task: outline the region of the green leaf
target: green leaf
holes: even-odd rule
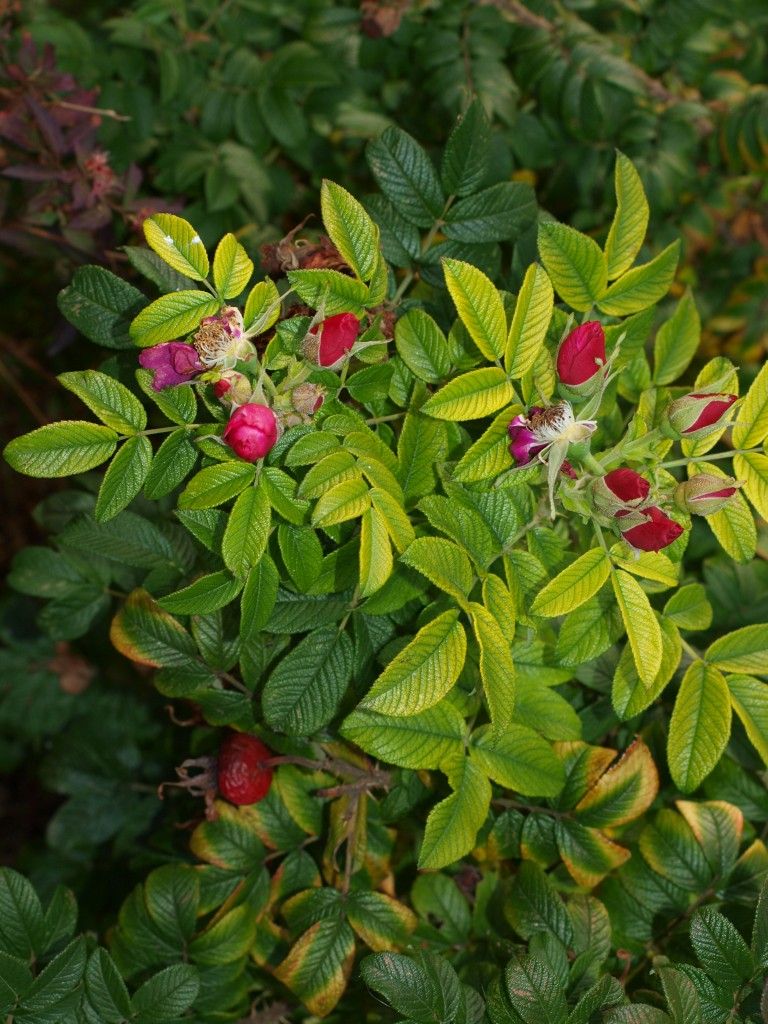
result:
[[[679,238],[648,263],[628,271],[612,284],[597,302],[598,307],[602,312],[617,316],[623,316],[639,312],[656,303],[667,294],[674,278],[679,258],[680,243]]]
[[[447,1019],[441,988],[438,982],[413,959],[403,955],[387,953],[368,956],[361,963],[361,974],[367,986],[384,997],[399,1014],[405,1014],[409,1021],[415,1021],[419,1024],[430,1024]]]
[[[491,787],[483,771],[467,758],[460,757],[446,770],[454,792],[435,806],[428,815],[418,866],[422,870],[444,867],[460,859],[473,848],[479,830],[487,817],[491,796]]]
[[[605,244],[605,254],[609,281],[619,277],[631,267],[644,241],[649,219],[649,209],[642,183],[633,163],[622,153],[617,151],[615,170],[615,187],[617,202],[617,209]]]
[[[518,295],[513,318],[508,335],[505,353],[505,368],[512,379],[520,379],[531,371],[544,343],[552,316],[554,305],[554,296],[552,284],[546,272],[537,264],[532,264],[527,270]]]
[[[440,174],[443,187],[447,195],[463,196],[475,193],[486,177],[491,165],[491,150],[492,134],[490,125],[481,101],[475,97],[451,132],[446,143],[441,163]]]
[[[373,507],[381,518],[387,531],[397,551],[401,553],[415,540],[415,532],[408,516],[399,500],[390,492],[373,486],[369,492]]]
[[[687,976],[671,967],[662,967],[657,972],[662,983],[669,1009],[676,1024],[699,1024],[703,1019],[701,1005],[696,989],[693,983]]]
[[[488,367],[465,373],[446,384],[427,401],[421,409],[425,414],[438,419],[461,422],[484,417],[496,412],[512,400],[513,394],[511,383],[503,370],[496,367]]]
[[[732,440],[735,448],[744,449],[755,447],[763,442],[768,436],[768,363],[762,368],[750,387],[738,414],[738,423],[733,429]]]
[[[423,627],[403,650],[388,664],[359,706],[393,716],[409,716],[433,706],[452,688],[464,664],[466,652],[466,635],[458,619],[458,610],[453,609],[443,613]]]
[[[489,610],[483,606],[473,602],[470,606],[473,627],[479,648],[479,663],[480,673],[495,735],[500,736],[507,731],[514,712],[515,690],[515,667],[510,648],[510,638],[505,635],[501,627]]]
[[[4,450],[4,458],[16,471],[32,477],[57,478],[84,472],[94,468],[110,458],[115,451],[117,443],[117,434],[109,427],[84,421],[62,421],[41,427],[10,442]]]
[[[674,314],[660,327],[654,342],[654,382],[658,385],[670,384],[678,378],[687,368],[697,351],[700,343],[701,329],[700,316],[691,292],[687,290],[679,302]]]
[[[768,675],[768,625],[760,624],[745,627],[726,634],[710,645],[705,656],[708,663],[714,665],[722,671],[754,673]]]
[[[254,270],[254,265],[243,247],[232,233],[227,233],[220,241],[215,253],[213,265],[213,271],[214,283],[221,299],[231,299],[237,297],[249,283]]]
[[[349,636],[331,625],[310,632],[275,668],[265,686],[262,697],[264,719],[270,727],[290,735],[309,736],[329,722],[337,710],[353,671],[353,648]]]
[[[506,991],[509,1001],[526,1024],[564,1024],[569,1013],[562,987],[558,980],[542,962],[533,956],[517,956],[508,963],[504,977]]]
[[[86,370],[60,374],[57,378],[62,385],[75,394],[109,427],[121,434],[134,434],[145,429],[147,421],[146,411],[136,397],[120,382],[105,374],[94,370]]]
[[[169,940],[184,943],[192,936],[196,929],[200,895],[199,877],[196,870],[189,865],[175,864],[168,864],[155,869],[149,873],[144,884],[144,898],[150,918],[161,933]]]
[[[660,627],[646,594],[632,576],[622,570],[614,570],[612,577],[613,589],[623,618],[639,678],[647,685],[651,685],[660,668],[662,649]]]
[[[85,986],[90,1003],[106,1024],[120,1024],[131,1016],[130,996],[114,962],[105,949],[97,948],[90,956],[85,971]]]
[[[330,526],[360,517],[370,506],[370,497],[367,483],[358,477],[340,482],[323,493],[317,502],[312,515],[312,525],[326,528]]]
[[[431,384],[440,384],[448,375],[451,368],[451,355],[445,336],[432,317],[422,310],[415,308],[410,310],[395,323],[394,337],[398,353],[406,365],[416,377]]]
[[[469,555],[479,567],[486,568],[498,553],[501,545],[497,544],[493,531],[493,511],[488,511],[489,505],[492,510],[495,494],[486,494],[473,500],[469,493],[457,487],[451,487],[451,497],[435,494],[427,496],[420,501],[418,507],[426,516],[432,526],[447,535]],[[502,497],[500,502],[502,509],[500,516],[505,529],[509,523],[509,518],[504,514]],[[490,499],[486,504],[484,498]]]
[[[321,920],[306,931],[274,971],[275,977],[298,996],[311,1013],[323,1018],[330,1012],[344,993],[352,968],[355,951],[354,933],[345,921]]]
[[[135,371],[136,379],[145,395],[150,398],[170,421],[183,426],[194,423],[197,412],[197,400],[193,387],[175,387],[167,388],[158,392],[152,386],[153,372],[145,369],[139,369]]]
[[[190,278],[175,271],[155,252],[142,246],[133,246],[128,245],[120,247],[134,268],[154,284],[160,293],[167,293],[188,288],[194,283]]]
[[[548,742],[533,730],[519,725],[512,724],[506,726],[503,731],[496,733],[487,727],[482,727],[474,731],[470,740],[470,752],[483,770],[494,782],[528,796],[552,797],[557,795],[563,787],[565,777],[562,763]]]
[[[151,1024],[184,1015],[197,997],[200,985],[197,970],[190,964],[175,964],[155,974],[141,986],[134,994],[131,1001],[132,1011],[136,1016],[137,1024]]]
[[[735,454],[733,460],[734,474],[743,481],[744,491],[762,519],[768,521],[768,456],[753,452],[746,452],[742,454]]]
[[[344,188],[328,180],[324,180],[321,189],[321,211],[324,225],[332,241],[343,258],[353,270],[358,278],[363,281],[370,281],[376,267],[379,245],[379,231],[360,203]]]
[[[17,1012],[17,1019],[24,1019],[49,1012],[75,991],[80,983],[85,969],[87,955],[85,937],[80,935],[47,964],[24,994],[22,1002]]]
[[[195,464],[198,452],[190,440],[189,432],[181,428],[168,435],[155,454],[144,484],[144,495],[151,501],[165,496],[175,489],[187,476]]]
[[[415,540],[401,556],[401,560],[424,575],[438,587],[462,602],[466,599],[474,583],[474,575],[468,557],[456,544],[442,538],[434,537],[422,537]]]
[[[111,349],[130,349],[133,344],[130,333],[131,322],[146,304],[146,298],[139,290],[101,266],[85,266],[75,270],[70,284],[59,292],[57,302],[59,310],[72,325],[86,337],[95,343]]]
[[[172,214],[160,213],[150,216],[144,223],[144,234],[149,245],[168,265],[178,272],[194,280],[205,280],[209,271],[209,262],[205,248],[199,236],[192,225],[184,219]]]
[[[426,152],[411,136],[397,127],[392,126],[385,129],[380,138],[369,142],[366,151],[366,156],[373,175],[381,190],[405,219],[419,227],[431,227],[441,216],[445,202],[439,180],[433,164]]]
[[[460,200],[451,206],[444,219],[443,232],[445,237],[456,242],[471,244],[499,242],[514,239],[528,229],[535,221],[537,212],[535,194],[531,186],[522,182],[501,182]]]
[[[159,606],[172,614],[209,614],[231,603],[242,590],[243,582],[224,570],[202,576],[186,587],[158,600]]]
[[[398,442],[397,451],[398,466],[397,477],[403,488],[407,506],[423,495],[432,493],[436,487],[435,464],[445,458],[448,448],[446,429],[444,425],[423,414],[415,403],[406,415]],[[415,391],[414,398],[419,393]]]
[[[257,334],[269,329],[277,320],[280,314],[281,297],[274,282],[270,277],[257,283],[250,291],[247,299],[243,316],[245,329]]]
[[[732,705],[743,724],[750,740],[764,761],[768,766],[768,685],[747,675],[730,675],[726,680]]]
[[[388,950],[404,945],[411,933],[416,927],[418,920],[414,912],[385,893],[357,891],[349,894],[346,903],[347,919],[360,938],[372,949],[377,951]]]
[[[507,330],[503,303],[498,291],[488,277],[471,264],[454,259],[444,258],[442,262],[447,287],[461,320],[475,343],[487,360],[494,361],[500,360],[505,351]]]
[[[687,630],[707,630],[712,622],[712,607],[707,599],[704,587],[700,584],[689,584],[679,589],[670,597],[665,606],[663,614],[679,628]]]
[[[354,710],[344,721],[340,729],[343,736],[377,759],[403,768],[420,769],[436,769],[456,755],[462,753],[466,727],[463,717],[449,701],[442,701],[432,707],[408,717],[394,717],[367,710]]]
[[[247,904],[243,904],[217,917],[200,933],[192,941],[189,946],[189,956],[196,962],[202,965],[226,964],[237,960],[247,953],[252,946],[255,938],[256,923],[251,909]]]
[[[141,347],[147,347],[178,339],[185,336],[198,327],[203,319],[218,312],[220,305],[219,300],[207,292],[195,290],[185,290],[161,296],[140,312],[131,324],[130,333],[135,344]]]
[[[661,621],[662,658],[660,670],[650,686],[641,681],[638,675],[630,646],[625,647],[616,666],[611,696],[613,706],[616,713],[622,720],[630,719],[642,712],[654,702],[664,690],[679,666],[682,654],[682,644],[677,626],[666,618]]]
[[[750,980],[755,967],[751,953],[744,940],[730,921],[722,914],[713,908],[706,907],[699,910],[693,915],[690,928],[690,939],[696,953],[705,969],[723,987],[736,992],[743,982]]]
[[[192,510],[212,508],[239,494],[252,483],[255,473],[255,467],[251,464],[240,462],[227,462],[203,468],[193,477],[179,496],[179,508]]]
[[[766,879],[762,887],[755,913],[751,944],[751,950],[756,964],[763,967],[768,967],[768,879]]]
[[[138,589],[130,594],[123,607],[114,618],[110,630],[110,639],[119,652],[135,662],[157,668],[165,666],[183,666],[197,657],[196,646],[192,638],[176,619],[161,609],[146,591]]]
[[[288,280],[303,302],[315,309],[323,311],[325,318],[343,312],[351,312],[359,317],[363,315],[370,299],[369,291],[365,284],[335,270],[311,269],[287,272]]]
[[[546,222],[539,225],[538,244],[541,259],[555,289],[562,299],[578,312],[585,312],[595,305],[606,291],[607,275],[605,259],[598,245],[592,239],[570,227],[556,222]]]
[[[381,588],[390,576],[393,568],[393,560],[386,520],[374,505],[364,512],[361,520],[360,541],[360,597],[366,598]]]
[[[505,470],[511,468],[513,462],[509,450],[508,427],[515,413],[520,410],[520,406],[513,406],[502,411],[494,420],[491,425],[465,453],[454,468],[453,478],[457,481],[470,483],[497,477]]]
[[[505,916],[517,933],[526,940],[538,932],[553,932],[566,947],[571,947],[573,940],[573,927],[565,906],[549,876],[537,864],[523,859],[508,891],[504,906]]]
[[[597,593],[610,575],[611,565],[608,555],[602,548],[593,548],[582,555],[545,586],[535,599],[531,608],[532,614],[547,617],[563,615],[573,610],[583,604]]]
[[[240,634],[243,644],[252,639],[256,638],[269,620],[276,603],[279,581],[277,570],[272,559],[266,554],[250,572],[241,599],[241,621]]]
[[[20,955],[28,961],[36,954],[44,952],[42,947],[45,929],[43,910],[38,896],[29,880],[17,872],[3,866],[0,870],[0,947],[4,947],[5,951]]]
[[[271,509],[265,489],[257,487],[248,487],[239,495],[232,509],[222,542],[222,556],[227,567],[235,576],[244,579],[252,567],[257,564],[265,550],[269,537],[271,522]]]
[[[694,790],[712,770],[719,759],[729,739],[731,726],[731,707],[726,683],[719,669],[700,661],[695,661],[688,667],[679,690],[670,723],[667,749],[669,768],[675,783],[684,793]]]
[[[282,524],[278,527],[278,542],[284,563],[292,580],[300,592],[306,593],[319,576],[322,568],[323,552],[321,544],[316,532],[311,527]]]
[[[149,472],[153,453],[151,444],[147,436],[136,436],[128,438],[115,456],[105,474],[100,487],[94,512],[94,517],[97,522],[104,522],[113,518],[129,504],[141,489]]]

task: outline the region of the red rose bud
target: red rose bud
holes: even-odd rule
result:
[[[569,334],[560,346],[557,356],[557,373],[559,380],[559,390],[567,397],[589,397],[597,391],[602,383],[606,361],[605,338],[602,325],[597,320],[580,325]]]
[[[185,383],[203,371],[203,367],[199,360],[197,351],[192,345],[182,342],[175,341],[165,343],[143,350],[139,356],[139,364],[146,369],[155,370],[151,386],[156,392],[166,387]]]
[[[319,327],[319,332],[311,332],[307,334],[303,347],[303,354],[311,362],[324,367],[333,368],[343,360],[351,350],[360,331],[360,322],[352,313],[343,313],[327,318]]]
[[[214,382],[213,389],[216,396],[222,404],[229,406],[237,406],[247,404],[253,396],[252,382],[244,375],[232,370],[222,372],[220,379]]]
[[[699,474],[679,484],[674,494],[674,501],[678,508],[689,513],[706,516],[719,511],[725,507],[741,487],[743,482],[729,477],[718,477],[711,474]]]
[[[633,470],[626,468],[620,468],[610,472],[605,476],[593,481],[590,490],[594,505],[599,511],[608,516],[614,516],[620,511],[639,507],[648,497],[650,490],[650,483]]]
[[[224,440],[240,457],[249,462],[255,462],[262,458],[272,449],[278,438],[278,427],[275,415],[271,409],[263,405],[251,403],[240,406],[233,413],[223,433]]]
[[[683,527],[667,516],[657,506],[652,506],[640,512],[617,512],[615,518],[616,523],[624,539],[635,548],[644,551],[658,551],[672,544],[683,532]],[[643,517],[643,522],[636,522],[639,516]]]
[[[728,411],[737,400],[737,396],[730,394],[709,394],[691,393],[672,402],[666,411],[661,428],[666,435],[675,439],[685,438],[694,439],[705,437],[723,426],[723,420]]]
[[[225,738],[220,749],[218,764],[218,788],[222,795],[233,804],[243,806],[254,804],[266,796],[271,784],[273,773],[272,767],[264,764],[273,754],[258,738],[246,734],[232,733]]]

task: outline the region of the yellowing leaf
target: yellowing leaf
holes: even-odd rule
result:
[[[743,449],[755,447],[764,441],[768,435],[768,363],[766,363],[758,374],[748,391],[743,404],[738,412],[737,419],[738,423],[733,429],[733,441],[734,447]]]
[[[555,838],[563,863],[577,884],[583,887],[594,888],[607,874],[627,861],[631,856],[630,851],[613,842],[597,830],[588,828],[573,820],[566,818],[555,820]]]
[[[638,675],[645,684],[650,686],[661,665],[662,649],[660,627],[646,594],[632,576],[622,570],[615,570],[612,577],[614,591],[626,628]]]
[[[222,299],[231,299],[237,297],[247,285],[250,280],[254,270],[254,265],[243,247],[237,240],[233,234],[228,233],[221,240],[216,250],[213,265],[214,284]]]
[[[726,680],[733,708],[742,722],[750,740],[768,767],[768,684],[746,675],[729,675]]]
[[[395,716],[407,716],[433,706],[452,688],[463,666],[466,653],[466,635],[458,619],[458,609],[453,609],[443,613],[423,627],[409,644],[390,662],[359,706]]]
[[[328,1015],[342,996],[349,980],[354,960],[355,950],[354,933],[345,921],[321,920],[312,925],[291,949],[288,955],[274,971],[275,976],[295,994],[311,1012],[321,1018]]]
[[[688,668],[678,693],[670,723],[667,750],[669,767],[675,784],[685,793],[695,789],[716,765],[730,737],[731,711],[728,688],[720,670],[701,661],[695,661]]]
[[[401,557],[402,561],[424,575],[440,588],[454,597],[460,602],[465,601],[474,583],[474,575],[468,557],[453,541],[437,537],[423,537],[415,539]]]
[[[445,258],[442,262],[447,286],[461,320],[475,343],[487,360],[493,362],[502,358],[506,347],[506,318],[501,296],[489,278],[481,271],[470,264],[458,260]]]
[[[736,454],[733,459],[734,473],[737,478],[744,481],[744,491],[762,519],[768,521],[768,456],[760,453],[747,452],[743,454]]]
[[[640,312],[656,303],[667,294],[673,281],[679,258],[680,241],[676,240],[648,263],[628,271],[612,284],[596,304],[600,310],[611,315],[622,316]]]
[[[318,500],[312,515],[312,525],[325,527],[360,517],[370,506],[369,492],[367,483],[361,479],[350,479],[337,484],[321,496]]]
[[[555,222],[544,222],[539,225],[538,246],[541,259],[555,289],[562,299],[578,312],[586,312],[601,298],[605,291],[607,280],[606,262],[602,251],[594,240],[569,226]]]
[[[180,273],[195,280],[205,280],[209,271],[209,263],[207,253],[199,235],[191,224],[182,218],[168,213],[157,213],[144,220],[143,230],[148,244],[167,264]]]
[[[515,681],[515,667],[510,648],[510,638],[505,636],[501,628],[489,611],[482,605],[471,603],[470,610],[474,629],[480,652],[480,673],[495,732],[500,736],[509,727],[514,711]]]
[[[362,514],[360,538],[360,596],[364,598],[369,596],[381,587],[390,576],[393,565],[393,558],[385,519],[375,506],[369,508]]]
[[[613,827],[624,824],[640,816],[651,804],[655,798],[659,787],[658,773],[648,748],[644,742],[639,738],[631,744],[623,755],[608,768],[576,806],[574,814],[584,826],[600,828]]]
[[[544,270],[536,263],[528,268],[518,295],[513,318],[506,343],[505,368],[513,379],[521,378],[532,369],[545,339],[553,311],[554,295],[551,281]]]
[[[615,168],[615,187],[617,202],[617,209],[606,241],[605,252],[608,279],[612,280],[620,276],[631,267],[642,245],[648,225],[649,209],[641,180],[631,160],[618,150]]]
[[[466,373],[452,380],[429,398],[422,408],[423,412],[432,417],[443,420],[463,421],[481,418],[496,412],[511,401],[513,394],[511,383],[502,369],[494,367],[487,367]]]
[[[436,805],[428,815],[418,866],[421,870],[446,867],[463,856],[473,848],[479,830],[487,817],[491,796],[490,783],[480,768],[467,758],[461,756],[448,770],[449,781],[454,791],[451,795]]]
[[[548,583],[535,599],[531,608],[532,614],[548,617],[563,615],[582,605],[599,591],[610,574],[610,560],[606,552],[601,548],[593,548],[585,553]]]

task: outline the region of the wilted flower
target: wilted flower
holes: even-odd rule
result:
[[[705,437],[723,425],[722,421],[730,408],[738,400],[736,395],[724,393],[716,394],[692,393],[672,402],[668,408],[661,426],[664,433],[676,439],[682,438],[693,439]]]
[[[673,543],[683,532],[683,527],[665,514],[655,505],[639,511],[620,511],[616,513],[615,521],[624,539],[636,549],[655,552]]]
[[[341,313],[328,318],[319,325],[319,329],[308,333],[303,343],[303,355],[311,362],[317,365],[334,369],[350,352],[360,331],[360,322],[352,313]]]
[[[253,347],[244,334],[244,327],[242,315],[237,307],[227,306],[221,309],[218,314],[203,319],[193,339],[193,343],[205,368],[218,367],[224,369],[232,369],[238,360],[248,360],[254,353]]]
[[[249,462],[255,462],[262,458],[272,449],[278,438],[278,427],[275,415],[268,406],[252,403],[241,406],[233,413],[223,433],[224,440],[240,457]]]
[[[143,368],[155,371],[152,382],[152,387],[156,392],[166,387],[180,384],[188,381],[204,370],[194,346],[183,342],[173,341],[142,350],[139,356],[139,363]]]
[[[600,387],[603,381],[606,362],[605,337],[602,325],[595,320],[578,326],[565,338],[558,351],[556,365],[561,390],[569,396],[583,398],[593,395]]]
[[[647,500],[650,490],[650,483],[633,470],[624,467],[612,471],[605,475],[594,480],[590,487],[590,491],[595,507],[606,516],[615,516],[620,510],[636,509]]]
[[[322,406],[326,392],[324,388],[319,385],[308,382],[305,382],[294,388],[291,393],[291,401],[294,409],[299,413],[305,416],[310,416],[314,413]]]
[[[699,474],[686,481],[680,483],[676,489],[674,497],[675,504],[682,510],[690,513],[707,516],[719,511],[727,505],[742,485],[742,481],[738,481],[730,477],[718,477],[712,474]]]

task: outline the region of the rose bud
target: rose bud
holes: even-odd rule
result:
[[[606,516],[614,516],[620,511],[639,507],[648,497],[650,490],[650,483],[633,470],[626,468],[619,468],[593,481],[590,488],[590,493],[595,507]]]
[[[252,382],[245,375],[232,370],[227,370],[222,373],[220,378],[214,382],[213,389],[216,396],[222,404],[229,406],[240,406],[248,403],[253,396]]]
[[[309,332],[305,338],[302,350],[305,358],[316,365],[333,369],[344,360],[351,350],[360,331],[360,322],[352,313],[341,313],[328,318],[319,325],[319,332]]]
[[[275,415],[271,409],[263,405],[251,403],[241,406],[233,413],[223,433],[223,438],[236,454],[246,461],[255,462],[262,458],[272,449],[278,438],[278,427]]]
[[[673,401],[666,410],[661,427],[666,436],[676,439],[684,438],[693,439],[706,437],[724,425],[723,420],[728,411],[737,400],[737,396],[730,394],[712,394],[692,393]]]
[[[293,389],[291,393],[291,400],[293,407],[298,413],[308,417],[317,412],[322,405],[327,391],[319,385],[308,382],[304,382]]]
[[[606,362],[605,337],[602,325],[597,320],[579,325],[568,335],[559,348],[556,364],[559,381],[558,390],[567,397],[585,398],[595,394],[602,384]]]
[[[683,527],[667,516],[657,506],[651,506],[641,512],[623,511],[616,512],[615,521],[624,539],[635,548],[644,551],[658,551],[674,542],[683,532]],[[637,521],[642,515],[643,521]]]
[[[689,513],[706,516],[719,511],[727,505],[742,485],[743,481],[739,481],[729,477],[718,477],[711,474],[699,474],[679,484],[674,494],[674,501],[678,508]]]
[[[146,369],[155,370],[151,387],[157,392],[166,387],[185,383],[203,371],[197,352],[193,346],[183,342],[174,341],[165,343],[143,350],[139,355],[139,364]]]
[[[253,347],[244,334],[244,327],[242,315],[236,307],[226,306],[216,315],[203,319],[198,330],[194,336],[193,343],[205,368],[220,367],[231,369],[238,360],[248,360],[254,353]]]

